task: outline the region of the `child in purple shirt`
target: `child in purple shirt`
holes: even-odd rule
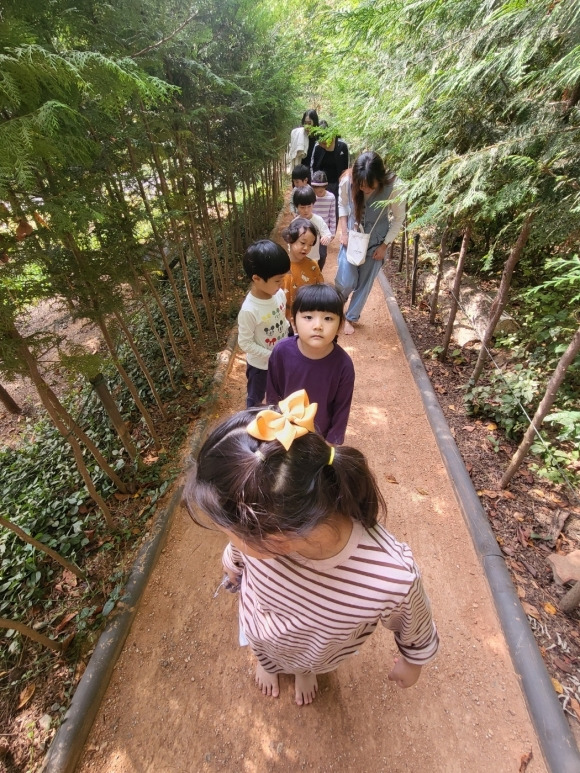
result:
[[[333,286],[326,284],[304,285],[298,290],[292,308],[292,323],[297,335],[290,338],[280,340],[274,347],[268,363],[266,399],[269,404],[277,403],[299,389],[305,389],[311,401],[318,403],[315,425],[317,430],[330,444],[339,445],[343,444],[352,400],[355,374],[351,358],[336,342],[337,334],[344,320],[344,302],[342,296]]]

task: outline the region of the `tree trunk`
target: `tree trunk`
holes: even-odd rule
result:
[[[18,414],[22,413],[22,409],[15,401],[1,383],[0,385],[0,400],[4,405],[7,411],[12,414]]]
[[[140,303],[145,313],[148,320],[150,329],[154,336],[159,346],[165,364],[168,377],[173,391],[178,391],[173,377],[171,366],[166,349],[165,344],[163,340],[157,331],[155,321],[151,312],[148,299],[142,290],[138,279],[135,275],[135,279],[132,284],[133,292]]]
[[[60,433],[73,449],[79,470],[91,495],[103,510],[110,518],[110,512],[103,499],[97,494],[87,469],[76,439],[71,436],[73,432],[85,445],[105,473],[122,493],[127,493],[127,486],[110,466],[98,448],[61,404],[56,395],[43,378],[38,368],[36,361],[16,327],[12,324],[7,333],[17,345],[22,360],[26,366],[27,372],[35,387],[47,412]]]
[[[148,383],[155,401],[157,404],[164,422],[167,421],[167,414],[162,400],[158,392],[150,372],[145,362],[141,356],[137,347],[134,339],[122,314],[114,311],[114,315],[123,332],[136,359],[138,364]]]
[[[417,275],[418,271],[418,261],[419,245],[420,235],[415,233],[414,238],[414,245],[413,260],[411,282],[411,305],[415,306],[416,298]]]
[[[440,249],[438,268],[436,279],[431,300],[429,322],[431,324],[435,324],[437,311],[440,285],[443,271],[443,264],[447,254],[447,243],[450,235],[450,231],[453,217],[448,217],[446,226],[442,235]]]
[[[471,227],[469,224],[464,231],[460,252],[458,258],[454,282],[452,290],[452,300],[449,317],[443,343],[443,349],[440,355],[442,362],[446,359],[451,338],[455,319],[458,307],[459,294],[466,256],[469,242],[471,235]]]
[[[114,400],[103,376],[100,372],[95,378],[89,380],[99,398],[116,431],[132,461],[137,463],[138,467],[142,467],[143,465],[138,451],[132,440],[125,421],[124,421]]]
[[[164,306],[163,301],[159,294],[151,277],[147,271],[143,271],[143,277],[153,296],[163,320],[174,355],[178,364],[182,366],[182,359],[176,341],[171,323]]]
[[[526,243],[529,237],[535,213],[531,212],[526,217],[517,240],[505,264],[498,292],[492,304],[489,323],[481,343],[481,347],[476,365],[470,381],[475,385],[479,379],[488,356],[488,347],[491,341],[496,326],[507,303],[513,272],[522,255]]]
[[[167,259],[163,241],[156,225],[150,203],[146,194],[138,168],[131,143],[127,139],[127,145],[131,162],[133,173],[137,182],[144,205],[147,213],[166,274],[171,286],[176,305],[177,312],[182,325],[182,330],[187,340],[191,353],[195,355],[196,349],[184,313],[176,282]],[[168,329],[168,334],[172,336],[170,323],[163,308],[163,304],[159,302],[159,297],[157,293],[156,298],[158,302]],[[151,279],[147,276],[148,283],[153,290]],[[175,346],[173,351],[178,351]]]
[[[150,138],[152,153],[166,211],[171,227],[172,240],[177,250],[181,267],[188,300],[193,315],[199,332],[202,332],[203,328],[199,314],[195,303],[187,269],[187,263],[180,235],[180,229],[176,220],[171,213],[170,192],[167,183],[162,165],[155,148],[151,136]],[[202,261],[198,261],[200,273],[200,285],[204,275],[204,269]],[[211,319],[211,307],[208,305],[209,314]]]
[[[530,425],[500,482],[500,488],[504,489],[520,466],[530,447],[544,419],[555,400],[559,388],[565,377],[568,368],[580,351],[580,328],[578,328],[565,352],[562,356],[547,386],[543,397],[538,407]]]
[[[403,263],[405,258],[407,241],[407,229],[406,218],[403,226],[400,255],[398,267],[398,273],[401,273],[403,268]]]
[[[134,384],[122,364],[117,354],[115,346],[107,327],[102,319],[99,316],[96,321],[103,336],[103,338],[108,348],[116,368],[132,396],[136,406],[143,417],[149,430],[151,436],[157,449],[161,448],[161,443],[156,431],[152,418],[141,400]]]
[[[72,573],[81,580],[86,580],[84,573],[74,564],[46,545],[32,537],[18,526],[7,519],[0,515],[0,525],[14,533],[24,541],[52,558],[64,568]]]

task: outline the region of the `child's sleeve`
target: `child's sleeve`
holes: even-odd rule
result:
[[[340,445],[344,444],[345,434],[349,417],[353,394],[355,377],[354,367],[351,360],[341,374],[335,397],[332,406],[331,426],[327,432],[325,438],[329,444]]]
[[[319,231],[319,237],[331,237],[331,233],[329,227],[322,217],[316,215],[315,225]]]
[[[239,313],[238,318],[238,343],[241,349],[247,354],[251,354],[257,357],[264,358],[269,358],[271,350],[260,345],[254,338],[256,327],[256,319],[252,312],[246,309],[242,309]]]
[[[329,208],[327,224],[333,238],[336,233],[336,199],[333,193],[329,192],[328,191],[329,197],[332,197]]]
[[[241,574],[244,567],[244,563],[243,554],[231,543],[228,544],[224,550],[222,557],[222,563],[225,570],[230,572],[233,574]]]
[[[341,178],[339,185],[338,208],[338,213],[339,217],[348,217],[350,213],[350,182],[349,177],[346,175]]]
[[[385,626],[394,632],[395,640],[400,652],[407,661],[421,666],[431,661],[436,655],[439,645],[439,637],[432,616],[430,603],[424,590],[418,569],[415,565],[415,578],[405,598],[388,614],[383,617],[382,621]]]

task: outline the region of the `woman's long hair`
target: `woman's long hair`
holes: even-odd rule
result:
[[[386,169],[382,159],[376,152],[368,151],[359,155],[352,168],[351,179],[351,194],[354,207],[355,221],[360,224],[362,217],[364,201],[364,194],[360,187],[362,183],[372,188],[378,181],[378,191],[386,185],[392,182],[395,177],[395,173]]]

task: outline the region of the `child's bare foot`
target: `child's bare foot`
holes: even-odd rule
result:
[[[318,687],[316,675],[315,673],[307,673],[305,674],[295,674],[295,689],[296,703],[299,705],[304,705],[312,703],[314,701]]]
[[[263,695],[274,697],[279,697],[279,683],[278,674],[274,674],[267,672],[258,662],[256,669],[255,681]]]
[[[347,319],[346,318],[343,331],[345,335],[350,335],[354,333],[355,332],[355,328],[351,322]]]

